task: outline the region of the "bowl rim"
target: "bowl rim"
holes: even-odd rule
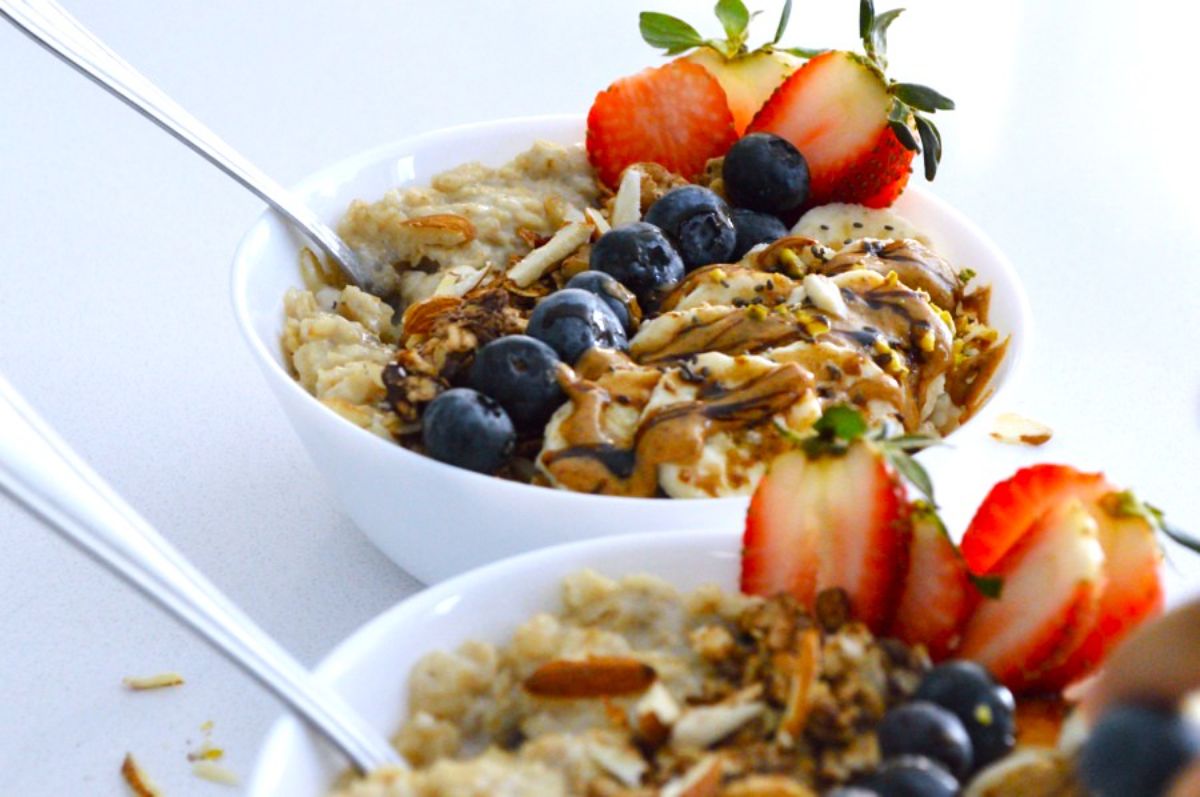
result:
[[[530,570],[541,570],[565,557],[576,561],[572,566],[576,571],[605,553],[621,549],[638,551],[689,548],[699,553],[717,546],[728,549],[731,559],[738,555],[741,529],[679,529],[665,531],[637,532],[565,542],[510,556],[469,570],[404,598],[358,627],[321,658],[311,672],[317,682],[339,693],[337,683],[352,674],[354,667],[370,658],[382,641],[416,618],[436,610],[444,602],[481,585],[511,578],[512,574]],[[253,797],[268,794],[286,763],[291,749],[316,733],[295,715],[285,712],[271,723],[256,753],[245,793]],[[559,581],[569,574],[569,570],[556,574]],[[639,572],[637,567],[628,572]]]
[[[990,254],[1014,299],[1014,325],[1005,359],[1007,372],[1001,385],[988,387],[992,392],[973,416],[951,433],[950,437],[975,424],[1000,397],[1011,393],[1023,381],[1025,362],[1033,333],[1033,319],[1030,301],[1017,269],[993,239],[973,220],[925,187],[909,184],[906,189],[963,230]],[[575,124],[583,133],[587,119],[583,114],[561,113],[484,120],[427,131],[372,147],[315,170],[287,187],[300,197],[341,175],[356,173],[386,158],[423,147],[442,139],[481,132]],[[533,489],[544,500],[569,500],[601,507],[622,504],[633,507],[663,500],[658,498],[600,495],[553,489],[476,473],[444,463],[383,439],[322,407],[343,432],[358,437],[362,445],[373,446],[388,460],[420,457],[422,466],[432,468],[431,473],[471,480],[487,480],[500,490],[516,490],[511,494],[516,501]],[[305,401],[316,403],[317,399],[301,387],[294,377],[283,367],[256,332],[248,297],[252,269],[248,252],[262,226],[270,220],[285,221],[270,207],[264,209],[244,232],[234,252],[229,286],[236,324],[242,337],[261,367],[276,380],[288,383],[284,390],[293,391]],[[746,500],[744,495],[696,499],[727,504]]]

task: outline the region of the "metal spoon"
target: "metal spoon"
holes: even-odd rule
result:
[[[349,282],[365,289],[370,285],[370,274],[349,246],[307,206],[239,154],[111,50],[53,0],[0,0],[0,15],[50,51],[168,132],[261,198],[312,239],[336,264]]]
[[[0,375],[0,490],[56,531],[152,599],[266,687],[344,753],[364,773],[385,765],[403,765],[403,760],[379,733],[332,691],[314,680],[309,672],[224,596],[64,443]]]

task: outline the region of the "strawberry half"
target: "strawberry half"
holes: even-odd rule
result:
[[[811,455],[797,449],[776,457],[752,498],[744,531],[741,591],[764,596],[787,592],[811,608],[819,591],[838,586],[849,594],[853,616],[878,633],[886,629],[893,613],[907,549],[908,511],[905,488],[882,454],[872,445],[862,441],[851,443],[843,453]]]
[[[866,58],[852,52],[833,51],[814,57],[785,81],[750,123],[746,132],[769,132],[787,139],[805,155],[810,173],[810,205],[845,202],[887,207],[907,184],[913,153],[898,140],[888,121],[892,100],[884,74]]]
[[[1098,618],[1091,630],[1064,662],[1039,678],[1039,685],[1046,690],[1058,690],[1088,675],[1100,665],[1108,654],[1133,628],[1162,611],[1164,595],[1160,569],[1162,554],[1156,530],[1143,515],[1121,513],[1112,499],[1120,495],[1113,493],[1101,499],[1096,506],[1088,507],[1099,528],[1099,540],[1105,555],[1105,587],[1100,600]]]
[[[688,61],[702,66],[717,79],[725,93],[736,132],[742,134],[757,113],[790,74],[795,72],[803,63],[801,59],[785,52],[763,50],[730,59],[724,54],[709,47],[702,47],[683,58]]]
[[[681,60],[656,68],[652,68],[619,80],[597,95],[588,115],[586,143],[589,159],[603,182],[615,188],[625,167],[638,162],[655,162],[690,180],[699,176],[710,158],[723,155],[736,139],[733,120],[722,86],[704,67]]]
[[[989,668],[995,677],[1015,692],[1027,692],[1037,687],[1041,675],[1061,665],[1091,632],[1098,619],[1105,582],[1105,559],[1096,522],[1080,500],[1075,497],[1051,511],[987,573],[1003,577],[1004,587],[999,598],[980,603],[966,625],[958,655],[976,661]]]
[[[978,593],[961,555],[932,507],[917,505],[912,514],[912,530],[907,559],[908,565],[894,619],[888,633],[910,645],[923,644],[935,661],[946,659],[959,643],[964,626],[978,598]]]
[[[1010,478],[995,485],[977,510],[962,539],[961,550],[969,568],[976,573],[987,573],[1049,511],[1076,497],[1088,505],[1113,490],[1101,473],[1084,473],[1065,465],[1041,464],[1019,470]]]

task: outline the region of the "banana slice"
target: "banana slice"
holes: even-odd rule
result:
[[[865,238],[888,239],[915,239],[931,249],[937,249],[931,237],[919,230],[908,220],[888,209],[874,209],[855,204],[833,203],[815,207],[805,213],[791,230],[791,234],[811,238],[837,249],[855,240]]]

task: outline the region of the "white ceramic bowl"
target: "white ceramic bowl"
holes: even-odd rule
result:
[[[237,321],[267,381],[316,464],[350,517],[385,554],[423,581],[433,582],[491,560],[552,544],[638,530],[739,528],[747,499],[673,500],[602,497],[536,487],[480,475],[423,457],[362,430],[325,408],[292,379],[279,342],[283,325],[282,298],[287,289],[301,285],[297,257],[303,242],[274,212],[265,212],[246,233],[234,257],[232,292]],[[569,144],[583,140],[584,122],[580,116],[555,116],[500,121],[438,131],[376,149],[323,170],[300,182],[294,189],[325,220],[334,224],[354,198],[378,198],[391,188],[411,183],[426,184],[434,174],[472,159],[499,165],[526,148],[537,138]],[[1028,304],[1014,269],[996,246],[969,220],[919,187],[909,187],[895,208],[935,237],[950,261],[975,269],[979,282],[993,285],[992,323],[1012,340],[1006,361],[994,379],[996,395],[1011,388],[1031,331]],[[984,426],[988,407],[953,435],[961,451],[971,429]]]
[[[504,643],[519,624],[538,611],[557,609],[561,579],[587,566],[613,578],[632,573],[653,573],[685,592],[710,582],[729,590],[737,590],[740,534],[711,530],[616,536],[552,547],[504,560],[451,579],[411,597],[363,627],[326,657],[315,670],[315,678],[336,690],[376,728],[390,736],[400,727],[406,714],[407,675],[416,660],[429,651],[453,649],[469,638]],[[322,797],[347,763],[300,721],[289,716],[278,720],[268,734],[246,792],[249,797]]]

